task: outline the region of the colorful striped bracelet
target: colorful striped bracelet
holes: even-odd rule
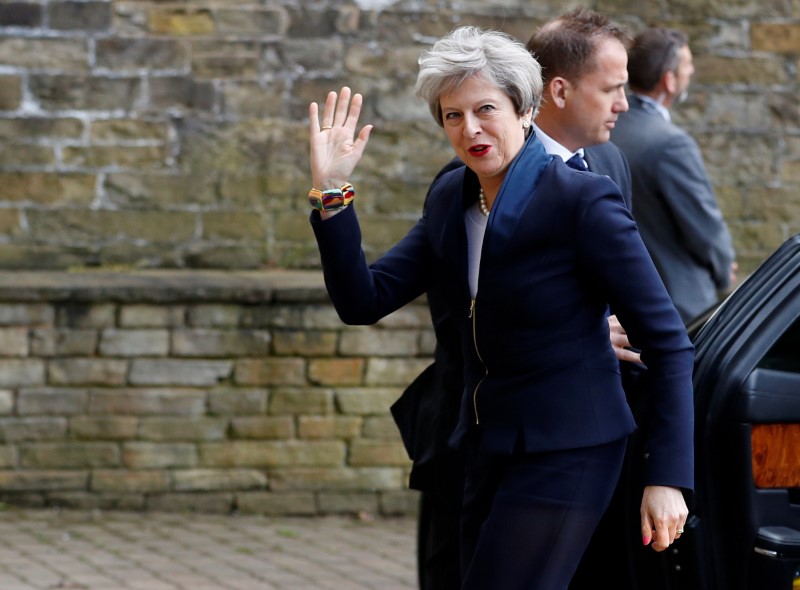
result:
[[[340,189],[329,189],[322,191],[313,187],[308,194],[308,199],[311,206],[315,209],[323,211],[330,211],[340,209],[349,205],[355,199],[355,192],[353,187],[350,183],[346,183]]]

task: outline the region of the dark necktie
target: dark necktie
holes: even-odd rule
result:
[[[572,168],[581,171],[588,171],[588,168],[585,162],[579,153],[577,153],[565,162],[566,164]]]

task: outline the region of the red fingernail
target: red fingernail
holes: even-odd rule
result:
[[[642,542],[644,546],[645,546],[649,545],[651,540],[650,538],[646,536],[642,536]]]

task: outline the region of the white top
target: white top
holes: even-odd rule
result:
[[[468,245],[468,275],[471,297],[474,298],[477,292],[480,262],[481,258],[482,245],[488,221],[488,217],[482,214],[477,203],[465,210],[465,222]]]

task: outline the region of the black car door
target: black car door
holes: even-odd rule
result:
[[[668,586],[677,590],[791,590],[800,588],[800,233],[785,243],[730,295],[693,337],[696,353],[694,377],[695,399],[696,490],[695,505],[683,538],[675,544],[667,559]]]

